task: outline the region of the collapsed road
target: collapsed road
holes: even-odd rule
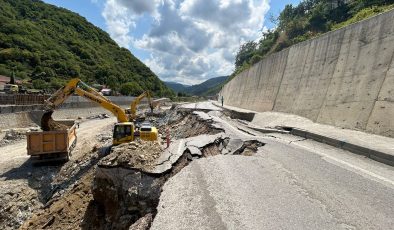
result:
[[[263,133],[247,128],[239,115],[235,118],[209,102],[180,105],[165,112],[165,116],[151,120],[163,135],[169,127],[172,140],[170,147],[166,149],[164,135],[159,143],[134,142],[117,146],[108,153],[111,134],[107,126],[114,122],[113,118],[100,120],[101,128],[96,128],[94,132],[82,123],[78,136],[86,135],[89,144],[77,144],[77,153],[72,156],[71,161],[62,166],[31,167],[16,177],[27,160],[22,149],[16,155],[19,163],[12,166],[2,166],[2,185],[9,190],[2,195],[0,226],[5,229],[57,229],[61,228],[70,229],[81,228],[90,229],[289,229],[390,229],[394,224],[394,171],[391,167],[330,146],[284,133]],[[33,187],[39,181],[45,181],[52,186]],[[45,177],[42,170],[49,170],[50,178]],[[16,185],[26,188],[17,190]],[[24,178],[30,178],[25,185]],[[5,164],[17,160],[13,158]],[[28,190],[29,194],[21,193]]]
[[[250,140],[254,139],[266,144],[252,156],[248,157],[235,155],[227,156],[222,155],[195,161],[169,180],[163,188],[157,213],[151,229],[390,229],[394,224],[394,172],[393,168],[329,146],[302,138],[281,134],[263,134],[250,130],[237,120],[230,119],[216,109],[212,110],[212,105],[201,103],[194,108],[198,108],[201,119],[212,119],[232,139]]]

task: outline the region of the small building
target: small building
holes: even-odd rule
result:
[[[10,77],[5,76],[1,75],[0,76],[0,86],[2,86],[3,88],[4,85],[9,83],[10,81]],[[18,84],[22,84],[22,81],[21,80],[17,80],[16,78],[15,83]]]
[[[99,92],[103,93],[101,94],[105,96],[110,96],[112,94],[112,90],[110,89],[104,88]]]

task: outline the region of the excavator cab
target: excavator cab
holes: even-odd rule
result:
[[[115,124],[114,128],[113,137],[113,145],[118,145],[124,143],[128,143],[135,140],[138,135],[141,140],[148,141],[156,141],[158,138],[158,132],[156,128],[156,127],[151,126],[150,123],[146,122],[142,123],[142,125],[138,128],[135,127],[133,122],[122,122],[124,123],[119,123]]]
[[[150,126],[152,125],[148,122],[143,122],[139,130],[139,135],[141,140],[150,141],[156,141],[158,138],[158,132],[156,127]]]
[[[121,122],[123,123],[119,123],[115,124],[113,134],[113,145],[118,145],[123,143],[127,143],[133,141],[134,141],[135,137],[134,135],[135,131],[134,123],[130,122]]]

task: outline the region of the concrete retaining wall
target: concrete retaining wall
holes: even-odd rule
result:
[[[92,102],[89,100],[85,98],[77,96],[70,96],[60,107],[61,109],[74,108],[80,108],[101,107],[96,103]],[[0,114],[13,113],[22,112],[26,112],[34,110],[41,110],[43,107],[43,105],[4,105],[0,106]],[[122,96],[108,96],[110,97],[106,97],[116,104],[124,106],[129,105],[135,98],[136,97]]]
[[[220,94],[224,96],[224,104],[262,112],[267,111],[275,111],[296,114],[306,117],[316,122],[347,128],[361,130],[394,138],[394,10],[372,18],[326,34],[320,37],[293,46],[283,51],[269,56],[237,76],[224,86]]]
[[[111,115],[109,111],[99,106],[95,103],[93,103],[84,98],[76,96],[71,96],[57,111],[56,109],[52,117],[55,119],[76,119],[79,117],[86,117],[99,114],[104,113]],[[43,105],[10,105],[8,106],[0,106],[0,131],[5,129],[16,128],[24,128],[33,126],[37,126],[31,119],[29,115],[29,111],[35,110],[39,110],[43,109]],[[129,108],[130,104],[134,97],[107,97],[112,101],[117,104],[125,108]]]

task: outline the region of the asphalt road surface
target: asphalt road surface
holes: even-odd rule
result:
[[[221,116],[216,112],[210,114],[235,137],[242,138],[255,138],[266,144],[253,156],[217,156],[196,160],[182,170],[164,185],[158,208],[158,213],[153,223],[152,229],[394,229],[394,168],[366,158],[316,142],[288,135],[278,134],[274,135],[240,131],[240,123]],[[202,108],[203,104],[195,107]]]

